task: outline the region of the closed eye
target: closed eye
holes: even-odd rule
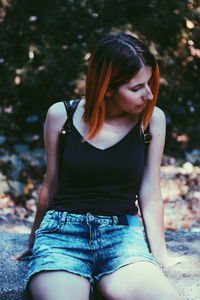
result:
[[[145,83],[141,84],[139,84],[135,86],[132,88],[131,87],[131,91],[136,92],[140,89],[144,87],[145,85]],[[149,87],[151,80],[152,79],[150,79],[147,84],[148,84]]]
[[[139,89],[143,87],[143,84],[140,84],[138,85],[133,88],[131,88],[131,91],[135,92],[139,90]]]

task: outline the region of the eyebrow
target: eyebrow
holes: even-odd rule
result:
[[[128,87],[131,88],[129,89],[136,88],[142,86],[146,85],[145,84],[145,82],[141,83],[139,83],[133,86]],[[148,84],[152,78],[152,75],[148,81]]]

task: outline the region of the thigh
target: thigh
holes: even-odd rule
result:
[[[157,262],[155,260],[149,250],[146,243],[144,234],[142,226],[132,226],[116,225],[111,227],[105,226],[99,228],[100,232],[99,234],[100,238],[101,246],[98,250],[95,259],[96,265],[93,273],[95,282],[99,281],[100,278],[106,274],[112,273],[122,267],[131,264],[142,261],[148,261],[158,266]]]
[[[150,262],[145,261],[141,261],[136,263],[127,265],[108,275],[102,277],[97,284],[98,288],[101,292],[107,299],[114,300],[181,300],[180,296],[179,296],[174,288],[169,281],[165,276],[161,270],[157,266]]]
[[[25,287],[28,285],[29,281],[34,275],[44,271],[64,271],[92,279],[92,254],[89,248],[89,244],[87,239],[88,231],[87,227],[77,222],[65,222],[61,224],[62,217],[65,213],[49,211],[36,233],[36,237],[33,249],[33,253],[29,260],[28,270],[25,282]]]
[[[77,275],[64,271],[47,271],[45,272],[41,272],[36,274],[31,278],[29,286],[32,295],[34,300],[89,300],[90,286],[89,280],[81,276]]]

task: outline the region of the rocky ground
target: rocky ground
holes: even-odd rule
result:
[[[200,227],[200,168],[187,161],[180,165],[176,165],[175,160],[173,164],[169,165],[163,165],[161,168],[161,184],[162,196],[164,201],[165,209],[165,228],[169,230],[184,230],[190,229],[197,232]]]
[[[15,155],[4,155],[0,162],[3,171],[0,175],[0,232],[6,232],[29,233],[35,215],[37,198],[40,185],[44,171],[44,154],[42,150],[34,152],[25,147],[18,145],[17,150]],[[171,157],[164,156],[161,171],[161,185],[162,195],[165,207],[165,228],[169,230],[186,230],[199,231],[200,225],[200,159],[199,150],[197,152],[193,151],[193,154],[188,154],[186,160],[178,161]],[[196,153],[198,154],[196,159]]]

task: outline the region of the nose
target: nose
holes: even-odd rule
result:
[[[153,95],[151,90],[148,84],[145,89],[145,92],[143,98],[146,100],[152,100],[153,99]]]

